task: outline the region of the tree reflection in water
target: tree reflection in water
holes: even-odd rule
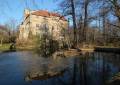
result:
[[[63,75],[63,74],[67,69],[67,65],[68,65],[66,61],[63,57],[58,57],[54,59],[55,58],[51,57],[49,58],[45,58],[46,59],[42,62],[37,62],[32,66],[30,66],[30,70],[27,71],[29,72],[26,72],[25,80],[27,81],[36,80],[46,80],[50,78],[61,76]],[[45,57],[41,57],[43,58]]]
[[[53,79],[53,81],[55,80],[59,81],[59,85],[107,85],[109,80],[112,79],[112,75],[113,76],[120,71],[120,56],[119,54],[107,53],[85,53],[85,54],[75,57],[69,57],[65,58],[61,57],[55,58],[56,59],[50,58],[48,61],[47,59],[45,60],[50,63],[45,64],[43,64],[40,62],[35,66],[34,67],[35,69],[32,69],[28,71],[25,79],[32,80],[48,80]],[[36,67],[39,65],[41,65],[41,67]],[[36,68],[38,70],[35,70]]]

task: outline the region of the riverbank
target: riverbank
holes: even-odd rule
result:
[[[2,44],[4,45],[0,45],[0,52],[2,52],[6,51],[10,49],[10,45],[12,44]]]
[[[94,49],[94,51],[101,52],[111,52],[116,53],[120,53],[120,47],[107,47],[103,46],[105,47],[101,46],[96,46]]]
[[[89,52],[95,52],[93,51],[100,52],[107,52],[120,53],[120,47],[115,47],[101,46],[94,46],[96,47],[88,48],[79,48],[75,49],[63,50],[65,54],[65,55],[69,56],[67,55],[78,55],[80,51],[81,52],[83,53],[86,52],[84,53]],[[35,47],[31,46],[25,46],[21,47],[17,46],[15,50],[12,51],[30,51],[34,50]],[[11,44],[4,44],[0,46],[0,52],[11,52],[10,47]],[[78,53],[78,51],[79,51],[79,52]]]
[[[0,52],[7,52],[20,51],[26,51],[33,50],[33,47],[16,47],[16,49],[10,50],[10,48],[11,44],[2,44],[4,45],[0,45]]]
[[[93,48],[77,48],[82,52],[95,52],[93,51],[100,52],[109,52],[116,53],[120,53],[120,47],[115,47],[103,46],[96,46]]]
[[[34,49],[36,47],[30,46],[25,46],[27,47],[23,46],[19,47],[21,46],[17,46],[16,49],[18,51],[29,51]]]

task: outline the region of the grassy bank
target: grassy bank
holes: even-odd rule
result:
[[[31,46],[27,46],[19,47],[21,46],[16,46],[16,50],[19,51],[29,51],[35,49]],[[4,45],[0,45],[0,52],[3,52],[10,51],[10,45],[12,44],[2,44]]]
[[[84,51],[87,52],[85,51],[90,52],[96,51],[105,52],[118,52],[116,53],[120,52],[120,47],[108,46],[96,46],[93,48],[94,47],[90,48],[78,48],[82,51]],[[28,45],[24,46],[16,46],[16,50],[19,51],[28,51],[35,50],[35,47],[31,46],[26,46]],[[0,52],[7,51],[9,50],[11,44],[2,44],[4,45],[0,45]]]
[[[2,44],[4,45],[0,45],[0,52],[9,50],[10,46],[10,44]]]
[[[32,46],[16,46],[16,50],[21,51],[25,51],[34,50],[36,48]]]

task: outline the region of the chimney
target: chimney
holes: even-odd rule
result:
[[[24,12],[24,17],[26,17],[29,13],[30,15],[30,10],[29,9],[25,9]]]

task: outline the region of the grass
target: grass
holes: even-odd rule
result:
[[[2,44],[4,45],[0,45],[0,53],[1,51],[5,51],[9,50],[10,46],[10,44]]]
[[[27,51],[32,50],[36,47],[32,46],[29,46],[27,45],[25,46],[16,46],[16,50],[21,51]]]
[[[10,45],[12,44],[2,44],[4,45],[0,45],[0,52],[9,51],[10,49]],[[24,51],[25,50],[26,51],[33,50],[33,47],[29,46],[22,47],[18,46],[17,45],[16,50],[20,51]]]

